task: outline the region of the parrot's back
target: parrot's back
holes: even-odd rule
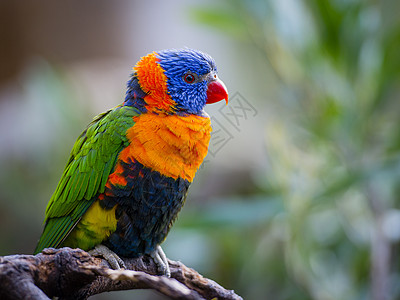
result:
[[[61,179],[46,208],[45,227],[35,250],[35,254],[48,247],[60,247],[89,209],[93,210],[97,207],[93,204],[104,191],[110,174],[115,167],[120,152],[130,144],[126,136],[126,130],[134,125],[133,116],[138,115],[139,111],[133,107],[119,106],[96,117],[75,143],[69,160],[65,168]],[[96,237],[86,244],[91,246],[100,239]],[[105,211],[98,211],[98,217],[103,218]],[[111,225],[111,230],[115,230],[116,224]],[[79,239],[84,243],[84,237]],[[88,248],[83,245],[82,249]],[[110,214],[106,210],[106,215]]]

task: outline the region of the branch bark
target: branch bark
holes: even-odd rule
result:
[[[125,259],[128,270],[112,270],[105,260],[93,257],[83,250],[66,248],[56,249],[49,248],[36,255],[15,255],[0,257],[0,299],[18,299],[47,300],[53,297],[59,297],[59,299],[86,299],[90,296],[104,292],[133,289],[153,289],[173,299],[188,299],[192,300],[207,299],[237,300],[242,299],[231,290],[227,290],[215,282],[202,276],[194,270],[187,267],[179,262],[169,260],[171,272],[171,278],[156,275],[156,267],[152,260],[146,256],[135,259]]]

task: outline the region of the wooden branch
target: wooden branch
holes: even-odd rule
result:
[[[156,267],[152,259],[146,256],[135,259],[124,259],[129,270],[112,270],[105,260],[93,257],[83,250],[66,248],[56,249],[49,248],[36,255],[15,255],[0,257],[0,299],[18,299],[47,300],[53,297],[59,297],[59,299],[86,299],[90,296],[104,292],[133,289],[153,289],[173,299],[188,299],[192,300],[205,299],[238,300],[242,298],[233,292],[224,288],[212,280],[203,277],[198,273],[179,262],[169,260],[171,272],[171,278],[156,275]]]

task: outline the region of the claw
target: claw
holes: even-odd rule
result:
[[[166,255],[165,254],[161,247],[162,246],[157,246],[157,247],[150,255],[155,263],[159,272],[163,275],[168,276],[166,277],[170,278],[171,274],[169,266]]]
[[[92,250],[88,251],[89,254],[93,256],[100,256],[104,258],[110,265],[112,269],[117,270],[123,268],[127,269],[126,268],[126,266],[123,260],[115,253],[107,247],[104,245],[100,244],[95,246]]]

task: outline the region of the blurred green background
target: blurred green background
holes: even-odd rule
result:
[[[45,206],[57,184],[75,139],[95,115],[120,103],[124,99],[125,85],[133,65],[140,57],[155,50],[188,46],[208,53],[214,57],[231,96],[229,105],[216,104],[206,109],[212,118],[214,129],[209,154],[192,187],[187,202],[163,247],[169,259],[178,259],[247,299],[335,300],[342,299],[400,299],[400,90],[400,2],[395,0],[296,0],[154,1],[27,1],[0,1],[0,253],[0,255],[31,253],[41,232]],[[130,291],[98,295],[91,299],[165,299],[151,291]]]

